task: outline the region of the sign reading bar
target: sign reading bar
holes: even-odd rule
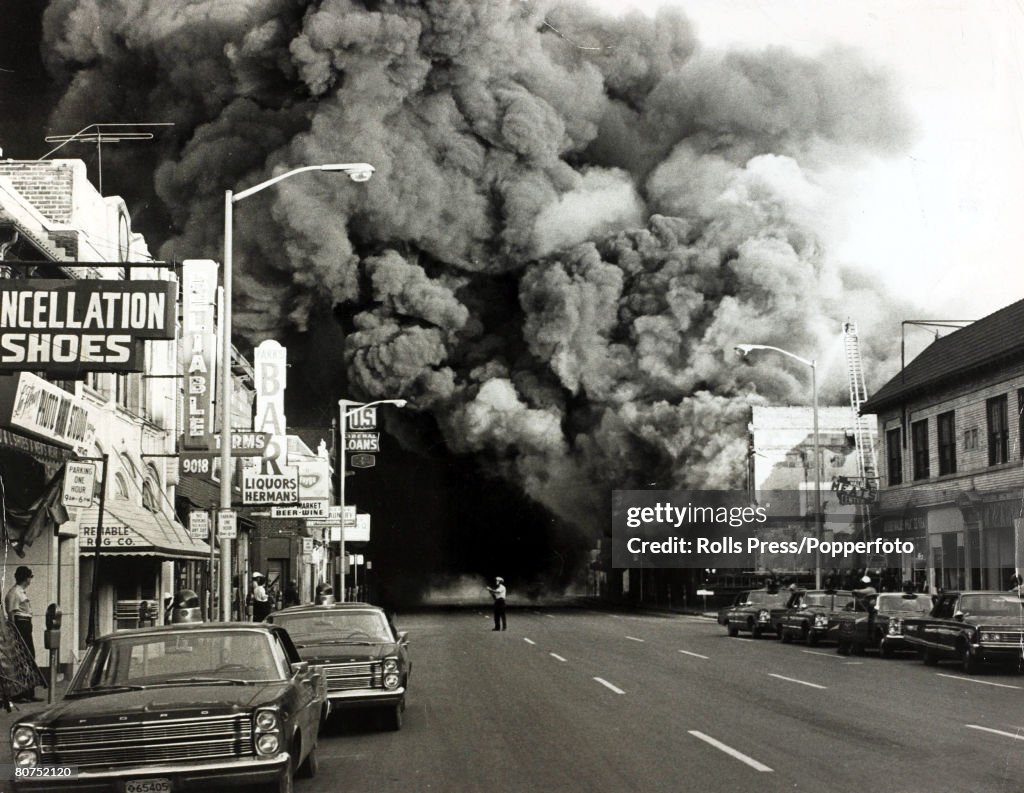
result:
[[[327,503],[323,501],[313,501],[294,506],[271,506],[271,518],[324,518],[328,517]]]
[[[33,370],[50,372],[87,371],[142,371],[142,343],[144,339],[174,339],[176,323],[176,282],[155,280],[150,281],[12,279],[0,281],[0,370]]]
[[[235,510],[220,510],[217,515],[217,533],[218,539],[236,539],[237,535],[237,516]]]
[[[62,496],[62,505],[66,507],[89,507],[92,503],[95,479],[95,466],[91,463],[69,461],[66,465],[63,491]]]

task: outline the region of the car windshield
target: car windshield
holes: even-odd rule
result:
[[[908,598],[898,593],[877,595],[876,610],[880,613],[890,613],[909,612],[919,614],[928,614],[932,607],[932,600],[930,596],[922,594],[912,598]]]
[[[336,610],[326,609],[322,611],[288,614],[280,613],[273,616],[274,623],[285,627],[295,644],[300,647],[315,644],[338,643],[372,643],[393,642],[394,638],[389,625],[382,612],[375,610]]]
[[[282,663],[274,652],[271,637],[263,630],[192,630],[106,638],[95,643],[68,690],[68,696],[166,685],[233,684],[284,679],[287,675]]]
[[[824,607],[832,609],[840,610],[844,609],[847,604],[853,602],[852,594],[846,593],[809,592],[804,594],[799,605],[804,608],[813,607]]]
[[[961,599],[960,610],[966,614],[986,616],[997,616],[1015,619],[1024,619],[1024,608],[1022,608],[1022,601],[1018,596],[1010,594],[993,594],[964,595]]]
[[[778,592],[770,593],[766,591],[753,591],[748,594],[747,605],[776,605],[780,604],[784,605],[786,597],[786,593],[782,592]]]

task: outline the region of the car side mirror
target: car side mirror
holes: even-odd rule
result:
[[[290,666],[293,676],[307,673],[309,670],[309,661],[300,661],[298,662],[293,662]]]

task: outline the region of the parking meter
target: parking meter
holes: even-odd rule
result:
[[[61,634],[62,612],[56,603],[51,603],[47,608],[45,614],[44,649],[55,650],[60,648]]]

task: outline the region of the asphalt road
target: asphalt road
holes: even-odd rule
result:
[[[370,720],[350,719],[321,734],[319,776],[296,784],[299,793],[318,791],[492,791],[653,791],[734,793],[781,791],[923,793],[1020,793],[1024,786],[1024,676],[998,670],[967,679],[953,666],[926,667],[918,661],[838,656],[832,646],[783,645],[772,640],[729,639],[715,621],[699,617],[628,615],[593,611],[540,609],[510,611],[508,632],[493,633],[487,611],[433,612],[399,618],[399,628],[409,631],[414,662],[405,726],[399,733],[379,732]]]

